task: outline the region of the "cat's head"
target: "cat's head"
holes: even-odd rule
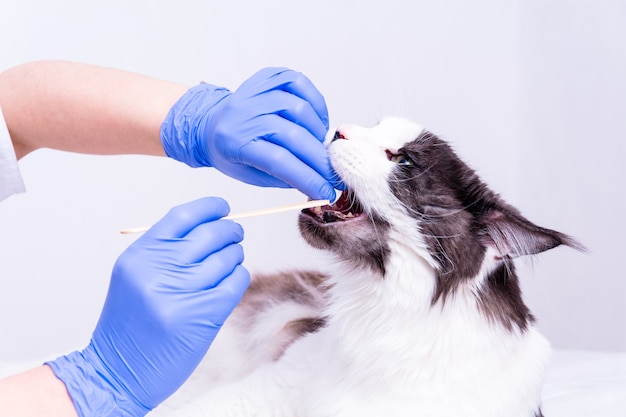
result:
[[[311,246],[330,251],[354,267],[369,268],[384,277],[393,251],[403,247],[409,248],[431,266],[438,276],[434,299],[446,296],[465,280],[474,279],[486,266],[493,275],[500,267],[512,271],[511,259],[521,256],[536,254],[563,244],[579,247],[576,242],[564,234],[537,226],[526,219],[513,207],[506,203],[483,183],[472,169],[460,160],[448,144],[419,125],[403,119],[389,118],[372,128],[349,125],[338,128],[327,148],[332,165],[347,187],[335,204],[316,209],[304,210],[299,219],[301,233]]]

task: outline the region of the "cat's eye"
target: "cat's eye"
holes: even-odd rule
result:
[[[392,154],[388,153],[388,157],[390,161],[396,164],[406,166],[410,166],[414,165],[414,163],[412,159],[405,154],[404,153],[396,154]]]

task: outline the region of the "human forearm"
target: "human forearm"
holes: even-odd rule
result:
[[[313,199],[335,199],[336,178],[323,143],[328,129],[328,113],[323,96],[304,74],[285,68],[265,68],[250,77],[234,91],[211,84],[198,85],[193,88],[128,72],[82,64],[57,61],[39,61],[15,67],[0,74],[0,105],[18,159],[36,149],[45,147],[82,153],[166,155],[192,166],[213,167],[234,178],[255,185],[271,187],[296,188]]]
[[[160,80],[129,72],[83,64],[58,61],[40,61],[17,66],[0,74],[0,103],[18,158],[36,149],[45,147],[75,152],[101,154],[133,154],[164,155],[159,133],[162,122],[170,108],[187,90],[188,86]]]
[[[57,378],[48,366],[42,366],[17,375],[0,380],[0,416],[25,417],[77,417],[73,403],[66,390],[64,383]]]

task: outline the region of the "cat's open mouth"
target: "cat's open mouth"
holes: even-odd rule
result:
[[[334,204],[311,208],[302,210],[302,213],[309,215],[321,223],[331,223],[351,220],[356,218],[363,214],[363,210],[358,200],[353,192],[349,189],[342,192],[341,196],[339,198]]]

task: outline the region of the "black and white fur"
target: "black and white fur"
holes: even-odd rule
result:
[[[335,205],[303,211],[298,221],[302,236],[314,247],[333,253],[338,263],[330,276],[306,271],[256,277],[246,296],[217,338],[204,363],[172,402],[188,402],[184,408],[165,414],[178,416],[341,417],[393,416],[456,417],[540,417],[541,387],[551,347],[533,326],[533,317],[523,301],[513,261],[517,257],[536,254],[563,244],[579,248],[575,241],[561,233],[536,226],[491,191],[445,142],[413,122],[388,118],[375,127],[344,126],[338,129],[328,149],[333,166],[348,188]]]

